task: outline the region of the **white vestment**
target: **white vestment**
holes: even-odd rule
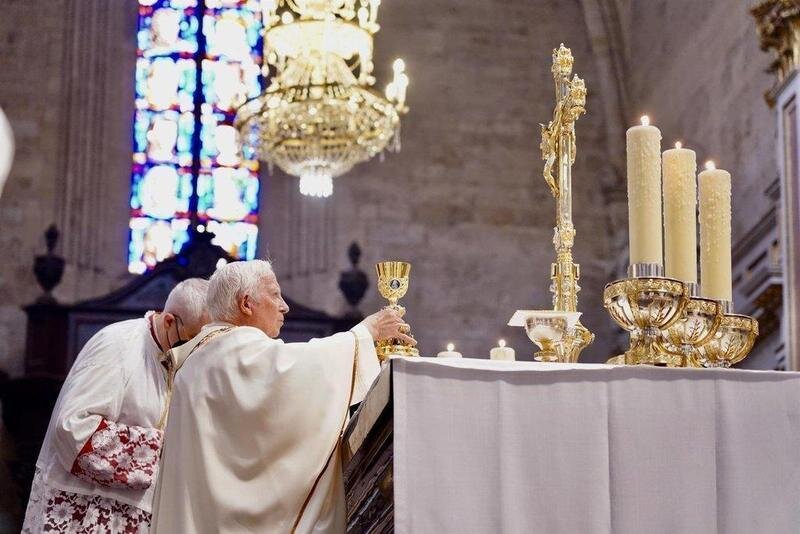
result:
[[[153,516],[153,531],[160,534],[201,533],[289,533],[297,521],[296,532],[343,532],[345,524],[344,494],[338,449],[340,436],[350,405],[361,401],[380,368],[369,331],[361,324],[350,331],[304,343],[285,344],[252,327],[238,327],[209,336],[221,323],[207,325],[191,343],[203,339],[177,372],[166,430]]]
[[[13,133],[6,117],[0,108],[0,196],[2,196],[3,189],[12,163],[14,152],[14,140]]]
[[[161,352],[153,339],[147,317],[115,323],[104,328],[89,340],[76,359],[59,394],[38,459],[23,532],[59,531],[70,532],[97,531],[90,528],[99,515],[129,514],[138,528],[145,526],[150,517],[160,442],[161,431],[155,428],[165,406],[167,385],[165,371],[160,362]],[[125,518],[117,518],[108,531],[121,532],[124,528]]]

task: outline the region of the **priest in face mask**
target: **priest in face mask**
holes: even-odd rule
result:
[[[145,532],[149,530],[153,495],[172,380],[172,349],[192,338],[209,319],[205,301],[209,281],[193,278],[180,283],[171,291],[162,312],[149,312],[142,318],[119,322],[105,327],[89,340],[76,359],[60,392],[37,463],[24,525],[22,533],[57,532]]]

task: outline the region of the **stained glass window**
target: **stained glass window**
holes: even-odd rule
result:
[[[136,72],[136,108],[133,127],[133,154],[128,262],[130,272],[142,273],[179,251],[188,240],[192,225],[215,233],[215,242],[235,257],[249,260],[255,257],[258,215],[258,163],[252,150],[240,146],[237,131],[232,127],[236,106],[261,92],[262,34],[259,0],[139,0]]]

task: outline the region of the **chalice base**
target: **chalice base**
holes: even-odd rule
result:
[[[419,357],[419,352],[417,348],[413,346],[401,343],[396,340],[389,340],[376,342],[376,351],[379,361],[383,362],[392,356],[409,357]]]
[[[560,358],[556,352],[552,350],[541,350],[534,353],[534,360],[540,362],[559,362]]]
[[[650,340],[637,339],[632,336],[630,348],[624,353],[624,363],[627,365],[647,365],[665,367],[681,367],[681,357],[667,353],[663,353],[657,350],[655,343]]]

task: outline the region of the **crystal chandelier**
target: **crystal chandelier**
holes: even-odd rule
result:
[[[385,97],[373,90],[373,36],[379,29],[377,15],[381,0],[262,0],[262,13],[265,30],[264,39],[265,74],[271,82],[261,95],[243,104],[237,111],[236,124],[244,142],[253,147],[260,159],[300,178],[300,192],[305,195],[326,197],[332,194],[334,177],[344,174],[356,164],[370,159],[385,149],[399,150],[400,115],[406,112],[405,100],[408,83],[403,60],[398,58],[393,64],[394,80],[386,86]]]

